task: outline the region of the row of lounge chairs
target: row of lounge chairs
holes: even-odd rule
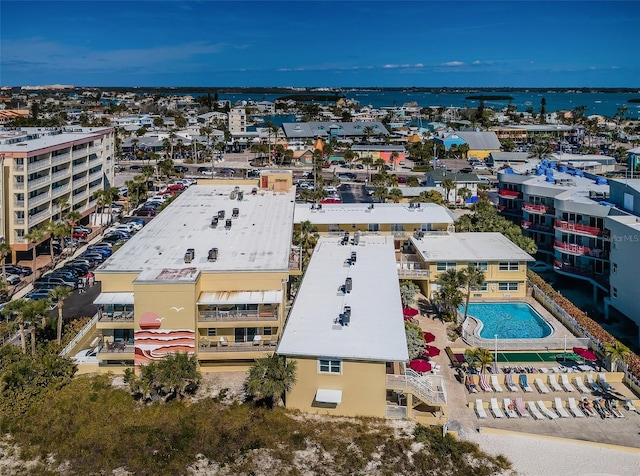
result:
[[[611,385],[607,383],[605,373],[600,373],[596,382],[592,374],[586,374],[586,386],[581,376],[576,376],[571,383],[567,374],[559,374],[560,382],[555,374],[548,374],[546,384],[541,377],[534,378],[534,385],[540,394],[548,394],[550,391],[555,392],[575,392],[576,390],[581,393],[600,392],[614,392],[615,390]],[[472,375],[465,376],[465,383],[470,393],[478,393],[479,389],[485,392],[494,392],[501,393],[505,390],[495,374],[490,375],[487,381],[487,374],[481,374],[477,385]],[[533,388],[529,385],[528,374],[519,374],[518,379],[519,388],[515,383],[513,378],[513,374],[505,374],[504,379],[504,385],[508,391],[515,392],[521,389],[526,393],[533,393]]]
[[[624,414],[619,409],[616,401],[611,399],[595,399],[592,404],[585,396],[578,403],[574,397],[568,397],[566,408],[561,398],[555,396],[553,406],[549,408],[543,400],[524,402],[522,398],[504,398],[502,408],[498,402],[498,398],[491,398],[488,408],[494,418],[526,418],[531,417],[536,420],[542,420],[546,418],[553,420],[560,418],[576,418],[591,417],[599,415],[603,418],[624,418]],[[488,414],[482,399],[475,399],[475,410],[479,419],[486,419]],[[629,410],[629,405],[635,409],[629,400],[625,405]]]

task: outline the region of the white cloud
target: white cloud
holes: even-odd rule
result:
[[[453,66],[453,67],[457,66],[461,66],[465,64],[464,62],[458,61],[451,61],[443,63],[444,66]]]
[[[382,67],[386,69],[391,69],[398,68],[399,66],[395,64],[386,64]]]

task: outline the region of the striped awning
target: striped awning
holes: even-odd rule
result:
[[[283,294],[281,290],[274,290],[270,291],[230,291],[207,293],[201,293],[197,303],[199,305],[209,305],[213,304],[222,305],[251,304],[266,304],[281,303]]]
[[[97,296],[93,303],[97,305],[122,304],[134,305],[134,292],[116,292],[114,293],[102,293]]]

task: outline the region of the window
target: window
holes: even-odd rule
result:
[[[468,265],[469,268],[474,268],[483,271],[487,271],[488,269],[488,263],[486,262],[469,262]]]
[[[207,337],[213,337],[217,336],[217,329],[215,328],[208,328],[207,331]]]
[[[319,373],[330,373],[341,374],[341,361],[337,360],[319,359],[318,361]]]
[[[392,224],[391,227],[392,232],[403,232],[404,230],[404,224]]]
[[[339,232],[340,230],[340,225],[338,224],[329,224],[328,227],[328,231],[331,232]]]
[[[447,262],[449,263],[443,262],[438,262],[437,265],[437,271],[446,271],[450,269],[455,270],[456,270],[456,263],[454,262]]]
[[[378,232],[379,230],[379,224],[371,223],[369,224],[368,225],[368,231],[371,232]]]
[[[475,286],[472,286],[471,289],[474,292],[484,292],[488,290],[488,283],[484,282],[482,285],[479,289]]]
[[[517,291],[518,289],[518,283],[516,282],[502,282],[498,283],[498,289],[501,291]]]
[[[618,296],[617,288],[614,287],[612,290],[612,294],[614,298],[617,298]]]
[[[264,327],[263,330],[263,335],[268,336],[274,335],[272,333],[272,327]]]
[[[519,268],[519,263],[517,262],[500,262],[499,265],[499,270],[502,271],[517,271]]]

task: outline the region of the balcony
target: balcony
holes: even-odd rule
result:
[[[522,195],[521,192],[512,190],[501,189],[500,191],[499,189],[499,195],[500,197],[510,199],[521,198]]]
[[[51,175],[51,181],[54,182],[62,178],[66,178],[70,176],[69,175],[71,169],[67,168],[67,169],[60,170],[56,172]]]
[[[29,198],[29,207],[35,207],[50,201],[51,197],[51,194],[48,190],[46,193],[42,193],[34,197]]]
[[[424,264],[417,255],[401,253],[399,259],[396,264],[397,264],[398,276],[405,278],[412,278],[410,277],[428,279],[430,276],[430,271],[424,268]]]
[[[206,311],[200,311],[198,315],[198,322],[227,322],[250,321],[278,321],[278,315],[277,311],[240,310],[230,310],[226,311],[218,310],[210,310]]]
[[[68,153],[67,153],[51,157],[51,164],[54,165],[62,163],[64,163],[70,160],[70,154]]]
[[[569,254],[579,256],[583,255],[587,255],[590,253],[591,249],[585,246],[574,244],[567,243],[556,240],[554,242],[554,249]]]
[[[70,190],[70,184],[65,185],[54,188],[53,189],[51,193],[52,193],[52,198],[56,198]]]
[[[24,208],[25,205],[25,201],[23,200],[14,200],[14,207],[19,208]]]
[[[14,221],[14,225],[18,226],[20,225],[24,225],[25,221],[25,219],[23,218],[15,218]]]
[[[260,336],[261,340],[256,340],[252,342],[236,342],[222,341],[218,338],[200,338],[199,345],[199,354],[210,353],[241,352],[266,352],[264,351],[273,352],[277,344],[277,336]]]
[[[25,170],[24,165],[20,164],[14,164],[13,169],[17,172],[23,172]]]
[[[602,234],[603,230],[598,228],[574,223],[566,221],[555,220],[555,226],[556,228],[566,232],[583,235],[598,237]]]
[[[527,212],[537,214],[554,214],[555,210],[551,207],[543,205],[525,202],[522,205],[522,209]]]
[[[532,222],[523,220],[522,219],[521,226],[524,229],[528,229],[532,226]]]
[[[13,182],[13,188],[16,189],[24,189],[25,183],[23,182]]]
[[[46,209],[31,216],[29,216],[29,225],[30,227],[35,225],[45,219],[50,218],[51,214],[50,210]]]
[[[41,160],[34,162],[28,164],[28,168],[27,169],[29,173],[33,173],[42,170],[49,168],[51,166],[49,158],[44,160]]]
[[[603,275],[594,273],[591,269],[583,267],[574,266],[568,263],[563,263],[557,260],[556,260],[553,265],[555,269],[564,273],[590,279],[607,288],[608,284],[606,277]]]
[[[46,184],[50,183],[50,179],[49,175],[45,175],[47,176],[43,176],[36,179],[30,180],[28,182],[28,190],[34,190],[43,185]]]

